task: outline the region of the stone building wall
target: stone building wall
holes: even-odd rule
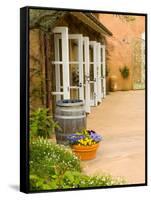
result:
[[[50,89],[52,85],[51,82],[52,77],[50,64],[51,64],[50,59],[51,53],[49,53],[51,44],[50,40],[50,36],[39,29],[33,29],[29,31],[29,59],[30,79],[30,88],[29,92],[30,100],[30,109],[31,111],[36,109],[40,107],[46,107],[50,109],[50,112],[52,108],[51,106],[51,102],[52,100],[50,95],[51,89]]]

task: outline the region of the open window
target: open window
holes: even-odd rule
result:
[[[83,81],[83,38],[81,34],[69,34],[69,70],[70,88],[70,92],[72,100],[73,99],[79,99],[84,100],[84,96]]]
[[[102,83],[102,98],[105,98],[106,94],[106,60],[105,49],[105,45],[101,45],[101,69]]]
[[[89,45],[90,49],[90,105],[93,106],[97,106],[97,42],[95,41],[90,41],[90,47]]]
[[[96,47],[97,49],[97,99],[99,103],[102,102],[102,82],[101,78],[102,80],[101,71],[101,44],[99,43],[98,42]]]
[[[89,70],[89,41],[88,37],[84,37],[80,34],[68,34],[68,28],[66,27],[56,27],[53,32],[54,32],[54,37],[55,57],[55,61],[53,61],[54,66],[55,70],[55,91],[51,93],[56,96],[56,101],[62,99],[80,99],[84,101],[85,102],[85,106],[86,112],[90,113],[90,103]]]
[[[53,62],[55,69],[55,81],[56,91],[51,93],[54,95],[56,95],[56,100],[60,100],[61,98],[66,99],[70,99],[70,90],[69,71],[69,54],[68,35],[68,28],[66,27],[57,27],[52,31],[55,33],[54,38],[55,57],[55,61]]]
[[[79,99],[85,101],[85,109],[87,113],[90,113],[90,106],[97,106],[99,101],[101,103],[103,96],[104,98],[106,94],[105,71],[105,46],[95,41],[89,41],[89,37],[83,37],[82,34],[68,34],[68,27],[57,27],[53,30],[54,34],[55,60],[53,63],[55,70],[55,91],[51,93],[56,96],[56,101],[62,99]]]
[[[83,65],[83,72],[84,70],[83,76],[84,94],[85,104],[85,108],[87,113],[90,113],[90,64],[89,49],[89,38],[87,37],[83,37],[83,62],[84,60]]]

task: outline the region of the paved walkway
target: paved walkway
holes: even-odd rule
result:
[[[87,124],[88,129],[93,129],[97,132],[102,134],[103,140],[97,153],[96,159],[88,161],[83,161],[84,171],[88,174],[98,174],[104,172],[111,174],[114,176],[121,176],[126,178],[128,184],[137,183],[144,183],[145,179],[145,141],[145,122],[144,118],[145,114],[145,95],[144,91],[125,91],[123,92],[118,92],[110,93],[105,99],[102,104],[97,107],[93,107],[91,113],[88,117]]]

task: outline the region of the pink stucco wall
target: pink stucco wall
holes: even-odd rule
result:
[[[143,16],[135,16],[135,20],[134,21],[130,21],[128,22],[123,20],[118,16],[116,16],[112,14],[100,14],[98,17],[102,24],[103,23],[113,34],[113,36],[107,38],[107,48],[108,50],[107,63],[109,70],[109,76],[115,75],[117,76],[118,84],[118,90],[122,90],[126,88],[128,89],[132,89],[133,87],[133,77],[132,77],[134,72],[133,67],[133,44],[136,39],[140,40],[141,36],[141,35],[145,30],[145,17]],[[121,68],[126,65],[130,70],[130,75],[128,79],[124,80],[120,73],[119,68]]]

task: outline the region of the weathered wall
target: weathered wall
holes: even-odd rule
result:
[[[48,57],[50,42],[49,36],[42,31],[38,29],[32,29],[34,30],[30,30],[29,35],[30,40],[29,43],[30,44],[29,49],[29,59],[30,79],[30,88],[29,92],[30,100],[30,109],[31,111],[40,107],[47,107],[51,109],[51,100],[49,92],[51,86],[51,82],[49,77],[49,81],[47,77],[50,76],[50,72],[51,68],[49,66],[49,55]],[[46,83],[50,82],[49,83],[49,84]]]
[[[42,88],[41,83],[42,85],[41,70],[41,61],[40,42],[40,38],[39,40],[40,35],[40,31],[37,29],[30,31],[30,47],[29,56],[30,74],[30,94],[29,92],[30,98],[30,109],[32,110],[35,108],[42,107]]]
[[[109,76],[115,75],[117,76],[118,84],[118,90],[133,89],[133,74],[135,73],[133,69],[133,65],[134,55],[133,56],[134,50],[134,44],[136,40],[140,41],[141,35],[145,30],[145,17],[141,16],[135,16],[135,20],[133,21],[128,21],[130,22],[125,21],[118,16],[110,14],[101,14],[99,15],[99,19],[113,34],[113,36],[107,38],[107,46],[108,56],[107,54],[108,64],[107,62],[109,72]],[[124,67],[126,65],[130,70],[130,76],[126,80],[122,77],[120,72],[119,69],[120,68]]]

